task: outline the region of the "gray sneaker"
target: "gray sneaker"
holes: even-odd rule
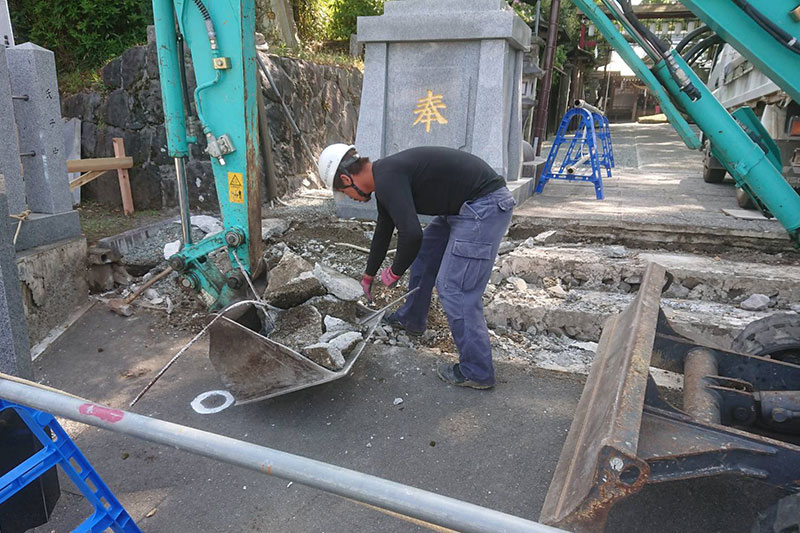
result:
[[[465,377],[461,372],[458,364],[452,365],[448,363],[440,365],[437,369],[437,373],[439,378],[446,383],[457,386],[468,387],[483,390],[492,388],[494,383],[488,384],[484,384],[473,381]]]

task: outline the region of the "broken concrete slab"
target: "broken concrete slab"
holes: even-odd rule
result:
[[[362,296],[363,290],[359,282],[323,264],[317,263],[313,269],[313,274],[326,289],[330,293],[343,300],[350,301],[356,301]]]
[[[511,276],[521,277],[530,285],[541,285],[544,278],[551,277],[560,278],[566,288],[581,288],[624,292],[619,283],[623,281],[633,287],[641,282],[641,274],[649,261],[663,265],[674,277],[674,281],[667,291],[666,296],[681,298],[700,298],[723,303],[737,303],[748,294],[758,293],[774,296],[782,302],[800,302],[800,275],[795,266],[783,266],[723,260],[716,258],[690,254],[654,253],[628,250],[628,257],[610,258],[604,252],[605,248],[597,246],[562,245],[558,246],[520,247],[503,257],[497,271],[492,273],[492,282]],[[690,292],[699,285],[705,286],[690,296]]]
[[[357,320],[357,307],[356,302],[341,300],[329,294],[323,296],[319,296],[309,299],[306,303],[314,306],[324,315],[331,315],[350,323],[355,323]]]
[[[271,218],[262,219],[261,224],[262,235],[262,240],[266,241],[273,237],[281,235],[287,231],[289,227],[289,221],[283,219]]]
[[[556,284],[546,288],[547,293],[552,296],[561,299],[567,299],[567,293],[564,289],[560,284]]]
[[[327,331],[320,337],[319,342],[322,343],[328,343],[337,337],[345,333],[345,331]]]
[[[492,327],[507,327],[519,331],[525,331],[533,326],[537,331],[563,335],[582,341],[598,341],[606,318],[622,311],[634,298],[635,294],[623,294],[575,289],[569,291],[567,299],[554,298],[543,289],[531,289],[525,293],[510,289],[503,289],[497,293],[493,299],[485,308],[487,323]],[[767,314],[749,311],[730,305],[708,302],[662,298],[661,303],[665,313],[677,330],[706,340],[723,348],[729,347],[732,340],[748,323]]]
[[[337,332],[353,331],[355,330],[355,326],[339,318],[329,315],[325,315],[323,323],[325,332]]]
[[[312,265],[293,252],[286,251],[277,266],[269,272],[269,282],[263,298],[275,306],[286,309],[297,306],[316,296],[324,295],[327,291],[312,273]]]
[[[770,220],[765,217],[761,212],[755,210],[751,210],[730,208],[723,208],[722,210],[725,214],[733,217],[738,219],[747,220],[757,220],[766,221]]]
[[[347,354],[363,339],[363,335],[359,332],[353,331],[343,333],[340,335],[329,341],[329,344],[342,352],[340,353]]]
[[[506,281],[519,291],[523,291],[527,290],[527,284],[525,280],[519,277],[511,276],[506,279]]]
[[[513,242],[509,241],[502,241],[499,246],[498,251],[498,255],[504,255],[514,250],[516,246]]]
[[[544,244],[549,244],[556,241],[558,234],[558,230],[549,230],[544,232],[540,233],[533,238],[535,243]]]
[[[328,343],[317,343],[303,348],[302,353],[316,363],[331,370],[339,370],[344,367],[345,363],[344,356],[338,348]]]
[[[322,316],[316,308],[309,304],[305,304],[280,312],[275,320],[275,327],[269,336],[271,340],[297,350],[305,346],[316,344],[322,332]]]
[[[743,309],[753,311],[763,311],[769,308],[770,302],[770,298],[763,294],[753,294],[745,300],[741,302],[740,307]]]

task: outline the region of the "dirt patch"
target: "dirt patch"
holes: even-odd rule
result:
[[[76,209],[78,211],[82,230],[89,244],[93,244],[102,238],[112,236],[122,232],[156,222],[170,215],[164,211],[152,210],[145,210],[135,211],[132,216],[124,215],[122,208],[113,208],[90,201],[82,201],[81,206]]]

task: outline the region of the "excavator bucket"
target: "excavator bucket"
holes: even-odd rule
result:
[[[355,362],[359,357],[384,313],[377,313],[364,324],[368,329],[364,339],[350,353],[343,368],[335,371],[321,366],[298,352],[261,334],[262,322],[257,302],[243,302],[228,309],[209,326],[209,358],[224,384],[234,397],[237,405],[259,401],[339,379],[349,374]]]
[[[593,365],[579,403],[544,503],[540,518],[542,522],[581,531],[603,530],[607,512],[615,501],[641,489],[645,482],[648,464],[636,457],[650,363],[660,307],[660,298],[665,272],[662,266],[651,264],[646,272],[637,297],[622,313],[611,318],[605,323]]]
[[[791,437],[779,440],[780,434],[796,435],[800,430],[785,413],[800,409],[800,366],[768,357],[731,352],[677,332],[659,306],[667,272],[661,265],[649,264],[637,296],[623,312],[606,321],[592,368],[580,399],[539,518],[544,523],[577,532],[603,531],[612,505],[650,484],[721,475],[746,476],[788,491],[797,491],[797,474],[800,469],[800,448]],[[683,374],[683,398],[679,409],[663,398],[650,373],[650,366]]]

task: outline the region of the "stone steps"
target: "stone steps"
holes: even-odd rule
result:
[[[598,341],[605,321],[611,316],[622,311],[633,299],[635,295],[591,290],[577,289],[568,290],[566,298],[554,297],[544,289],[538,288],[522,289],[504,281],[484,308],[487,322],[491,328],[505,327],[520,331],[528,331],[532,327],[539,333],[558,334],[585,341]],[[734,306],[720,303],[667,298],[662,298],[661,305],[676,330],[690,336],[703,339],[723,348],[728,348],[732,340],[749,322],[768,315],[764,312],[746,311]]]
[[[543,282],[553,283],[545,278],[558,279],[564,287],[623,294],[636,292],[647,262],[661,263],[674,277],[674,282],[664,296],[674,298],[737,305],[754,293],[770,296],[770,308],[787,310],[800,304],[800,269],[796,266],[782,266],[721,260],[717,258],[696,255],[637,251],[620,246],[538,245],[530,246],[523,244],[498,259],[492,279],[495,284],[511,276],[518,277],[535,286],[542,286]]]

